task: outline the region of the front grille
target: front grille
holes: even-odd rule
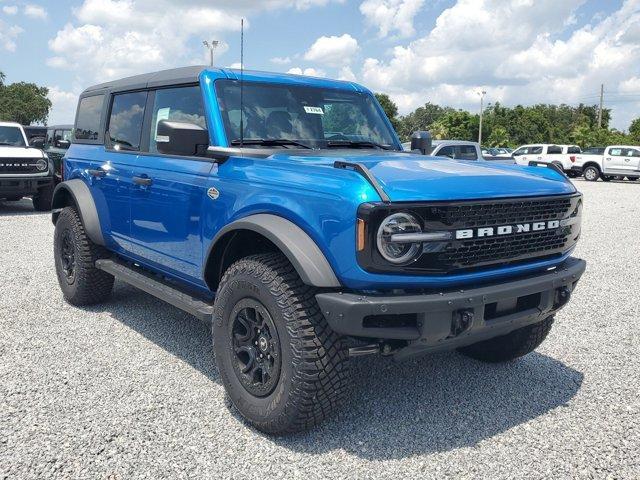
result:
[[[365,219],[368,230],[368,244],[373,247],[358,253],[358,261],[367,271],[406,274],[440,274],[461,273],[488,268],[529,262],[559,257],[573,247],[577,241],[580,231],[580,220],[566,222],[573,216],[579,216],[581,207],[581,195],[576,194],[568,196],[531,198],[422,204],[400,204],[396,205],[366,204],[361,207],[359,217]],[[421,221],[425,232],[451,231],[453,240],[422,243],[422,254],[406,265],[392,265],[381,257],[376,247],[376,233],[379,225],[387,216],[398,211],[409,212]],[[516,232],[516,225],[532,225],[538,222],[545,223],[545,229]],[[472,238],[457,237],[455,232],[471,228],[474,233]],[[496,227],[513,226],[513,232],[498,235]],[[492,229],[493,234],[482,236],[478,229]],[[551,228],[547,228],[548,222],[555,222]]]
[[[0,158],[0,174],[27,174],[42,173],[42,171],[38,170],[36,164],[40,158]]]

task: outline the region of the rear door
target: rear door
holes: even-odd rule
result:
[[[204,203],[213,201],[207,196],[208,180],[214,166],[211,160],[206,158],[158,154],[156,139],[158,121],[166,120],[196,124],[207,129],[202,93],[198,84],[158,89],[149,92],[143,137],[144,147],[137,159],[133,177],[131,212],[131,232],[134,254],[147,264],[192,281],[198,281],[201,276],[202,257],[201,214]]]
[[[604,156],[604,164],[605,172],[610,173],[620,174],[624,174],[627,169],[624,163],[628,163],[631,161],[627,155],[627,149],[622,147],[610,147],[608,153],[608,154]]]

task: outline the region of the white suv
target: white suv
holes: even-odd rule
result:
[[[515,150],[512,155],[518,165],[528,165],[530,161],[534,161],[542,163],[551,163],[556,165],[562,169],[568,176],[576,176],[575,171],[572,171],[572,167],[581,151],[580,147],[576,145],[538,144],[533,144],[529,145],[524,145]]]
[[[25,196],[32,196],[35,209],[41,211],[50,210],[54,184],[54,175],[53,166],[44,152],[36,148],[30,147],[23,128],[20,124],[11,122],[0,122],[0,199],[15,201]]]

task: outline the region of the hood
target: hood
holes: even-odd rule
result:
[[[12,146],[0,145],[0,158],[43,158],[43,152],[39,149],[28,147],[18,147]]]
[[[576,193],[576,189],[565,176],[548,167],[525,167],[517,165],[496,165],[489,161],[459,161],[399,152],[379,152],[346,150],[322,151],[322,156],[306,155],[291,156],[280,153],[273,156],[275,158],[322,163],[332,167],[334,161],[358,162],[366,166],[378,181],[391,200],[395,202],[453,200],[555,195]]]

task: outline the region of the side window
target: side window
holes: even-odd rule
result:
[[[50,129],[48,129],[47,132],[46,141],[46,145],[49,146],[53,145],[54,141],[54,130]]]
[[[455,155],[453,146],[445,146],[437,152],[437,156],[442,156],[451,158],[455,158]]]
[[[609,153],[610,155],[615,156],[622,156],[623,154],[623,150],[620,148],[612,148]]]
[[[527,154],[528,148],[526,147],[522,147],[520,148],[519,148],[512,153],[512,156],[518,156],[522,155]]]
[[[471,160],[477,160],[478,156],[475,147],[470,145],[462,145],[458,147],[458,151],[456,155],[456,159]]]
[[[562,152],[562,147],[555,145],[549,145],[547,149],[547,154],[561,154]]]
[[[205,114],[201,91],[199,86],[190,86],[186,87],[181,87],[164,89],[160,89],[155,92],[155,97],[152,116],[149,146],[149,151],[153,153],[158,153],[156,140],[158,123],[162,120],[170,120],[174,121],[194,124],[206,129],[207,127],[205,118]]]
[[[94,95],[96,96],[85,97],[80,100],[76,121],[75,130],[75,138],[81,140],[97,140],[99,136],[99,131],[100,127],[104,95]]]
[[[131,150],[139,150],[143,123],[147,92],[131,92],[133,93],[118,94],[114,95],[111,110],[108,127],[108,131],[110,139],[116,149]]]
[[[531,154],[542,154],[543,148],[542,146],[532,146],[534,147],[529,147],[529,149],[528,153]]]
[[[640,157],[640,150],[634,149],[629,149],[629,156],[636,157]]]
[[[569,146],[567,152],[569,154],[580,154],[581,152],[581,151],[580,147],[576,146]]]

